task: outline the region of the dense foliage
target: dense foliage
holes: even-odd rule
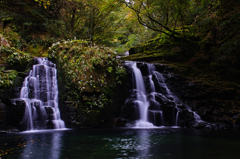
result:
[[[24,53],[14,48],[2,46],[4,47],[1,48],[0,57],[0,98],[7,95],[4,94],[4,93],[9,91],[20,84],[22,84],[21,83],[18,76],[19,74],[18,70],[19,71],[25,71],[26,67],[31,61],[33,58],[34,57],[27,53]],[[7,68],[7,69],[5,68],[6,66]]]
[[[115,0],[100,1],[94,0],[88,0],[84,1],[80,0],[65,0],[59,1],[51,0],[47,1],[37,0],[15,0],[11,1],[1,1],[0,6],[1,12],[0,12],[3,29],[1,31],[4,35],[11,43],[11,45],[24,51],[34,52],[36,56],[42,55],[46,56],[47,49],[51,44],[63,39],[82,39],[94,42],[98,44],[114,47],[119,53],[123,53],[128,48],[152,38],[157,35],[154,32],[138,24],[137,19],[133,12],[126,7],[123,2]]]
[[[121,85],[126,73],[122,66],[120,66],[116,59],[116,54],[110,49],[106,47],[98,46],[89,42],[80,40],[74,40],[72,41],[65,41],[61,42],[55,44],[50,48],[48,57],[56,61],[58,68],[60,72],[59,80],[61,84],[59,88],[62,92],[62,98],[66,101],[71,101],[72,105],[70,106],[77,108],[77,114],[75,122],[80,125],[95,126],[102,122],[109,119],[115,112],[113,111],[112,98],[114,92],[118,85]],[[113,106],[117,108],[117,105]]]

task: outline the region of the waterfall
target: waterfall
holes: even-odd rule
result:
[[[48,58],[36,58],[37,64],[33,65],[33,68],[25,79],[22,86],[20,94],[20,98],[25,101],[25,114],[22,121],[22,124],[25,125],[27,130],[53,129],[60,129],[65,128],[65,124],[63,120],[61,120],[60,113],[58,106],[58,95],[57,74],[56,65],[46,59]]]
[[[134,127],[144,127],[149,128],[159,126],[179,126],[180,122],[179,123],[179,118],[184,115],[186,109],[189,112],[193,113],[194,118],[195,122],[202,121],[200,117],[194,112],[190,110],[188,106],[184,106],[180,99],[170,90],[166,82],[166,80],[162,73],[155,70],[155,65],[148,63],[138,63],[130,61],[126,61],[125,63],[128,68],[130,68],[132,76],[133,95],[126,102],[128,105],[130,100],[133,103],[135,114],[138,113],[137,117],[135,117],[135,122]]]
[[[131,67],[133,72],[134,78],[135,79],[133,83],[133,85],[134,83],[136,88],[137,94],[137,99],[135,100],[135,104],[138,105],[140,113],[140,120],[141,121],[137,122],[136,127],[153,127],[153,124],[148,122],[148,112],[149,101],[147,99],[145,86],[143,77],[141,71],[137,68],[136,63],[132,63],[132,65]]]

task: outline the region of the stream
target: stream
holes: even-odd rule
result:
[[[102,158],[106,159],[111,158],[128,158],[132,159],[139,158],[156,158],[167,159],[171,158],[176,159],[194,159],[208,159],[212,158],[223,159],[238,159],[240,156],[239,152],[240,132],[239,130],[199,130],[180,128],[174,128],[162,127],[164,128],[152,129],[123,128],[115,129],[91,129],[69,130],[51,130],[27,132],[16,134],[0,134],[0,149],[1,159],[9,158],[14,159],[18,158],[51,159],[71,159],[78,158],[91,159]]]

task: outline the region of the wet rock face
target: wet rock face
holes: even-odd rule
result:
[[[197,112],[200,117],[209,124],[205,124],[201,123],[201,124],[186,125],[186,123],[191,123],[192,118],[191,112],[188,113],[184,111],[180,112],[179,116],[180,120],[180,125],[197,128],[216,129],[240,128],[240,123],[237,116],[240,116],[240,109],[238,105],[239,101],[233,98],[234,94],[233,95],[234,90],[230,91],[221,90],[205,85],[202,83],[193,82],[183,78],[177,75],[172,68],[166,65],[156,65],[156,70],[162,74],[165,79],[165,81],[169,88],[183,103],[188,105],[193,111]],[[161,86],[157,86],[155,90],[162,90]],[[156,76],[153,76],[153,80],[156,81]],[[182,121],[186,121],[185,123]]]
[[[134,120],[138,120],[140,118],[139,113],[139,109],[137,103],[134,102],[135,98],[130,98],[126,100],[124,106],[122,107],[121,114],[121,118],[122,118],[126,119],[130,121]]]
[[[196,120],[193,113],[188,111],[190,109],[185,104],[181,102],[177,96],[171,91],[169,86],[166,82],[166,76],[169,74],[168,69],[166,72],[166,68],[158,67],[158,69],[162,72],[158,72],[153,64],[143,63],[137,63],[127,62],[126,65],[130,68],[127,70],[133,70],[127,73],[132,74],[128,76],[131,78],[130,83],[132,83],[132,90],[129,90],[130,94],[128,98],[122,108],[122,112],[121,119],[127,120],[131,123],[133,121],[142,120],[141,116],[143,115],[143,111],[146,111],[147,115],[147,121],[151,123],[156,126],[185,126],[189,127],[194,124]],[[143,78],[143,83],[141,84],[140,79]],[[141,88],[145,86],[146,92]],[[149,107],[145,110],[141,109],[144,107]],[[164,64],[163,67],[167,67]],[[146,104],[143,107],[143,103]]]
[[[9,100],[11,99],[7,99],[3,101],[5,103],[0,103],[0,114],[2,109],[3,115],[4,116],[0,115],[2,120],[3,117],[3,121],[4,121],[1,126],[0,129],[4,130],[16,128],[19,130],[24,130],[24,129],[21,124],[21,122],[24,116],[25,110],[25,102],[21,99]]]
[[[147,94],[147,98],[149,102],[148,113],[148,121],[157,126],[164,125],[173,125],[177,123],[178,126],[185,127],[189,127],[199,129],[217,129],[240,128],[240,108],[236,106],[238,102],[234,99],[231,98],[234,91],[221,91],[207,86],[201,83],[192,82],[183,78],[175,73],[174,69],[166,65],[156,64],[152,76],[149,78],[149,71],[147,63],[137,63],[137,67],[141,70],[143,76]],[[130,95],[123,106],[122,111],[121,119],[131,121],[139,119],[139,110],[138,106],[134,101],[137,97],[138,92],[134,86],[135,82],[131,82],[133,90],[130,91]],[[195,112],[199,115],[204,122],[196,122]],[[151,81],[153,81],[155,88],[155,94],[151,93],[152,90],[151,85]],[[130,67],[128,74],[132,73],[131,69]],[[134,76],[128,75],[134,80]],[[178,121],[176,121],[176,116],[178,116]],[[179,101],[175,99],[179,99]]]

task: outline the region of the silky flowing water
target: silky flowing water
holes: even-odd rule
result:
[[[24,130],[32,130],[55,129],[61,129],[65,128],[65,124],[63,120],[61,120],[60,113],[58,106],[58,91],[57,76],[57,72],[56,65],[50,61],[46,58],[35,58],[35,65],[33,65],[33,69],[29,72],[29,75],[25,79],[22,86],[20,94],[20,99],[25,100],[25,114],[22,121],[22,125],[24,125]],[[17,100],[19,99],[15,99],[15,101]]]
[[[128,158],[133,159],[137,158],[176,159],[210,159],[214,158],[221,159],[236,159],[240,158],[239,148],[240,136],[240,130],[194,130],[178,128],[164,128],[160,129],[88,129],[76,130],[54,131],[45,131],[15,134],[0,134],[0,150],[1,158],[23,159],[27,158],[40,159],[81,159],[97,159],[101,158],[108,159],[114,158],[112,159]]]
[[[196,124],[205,123],[197,113],[191,110],[189,106],[183,104],[183,102],[170,90],[169,86],[165,77],[168,76],[164,71],[161,73],[156,70],[154,64],[150,63],[146,63],[129,61],[125,61],[125,66],[131,70],[132,78],[131,76],[132,85],[131,96],[126,101],[127,105],[131,100],[134,106],[134,110],[133,114],[139,114],[135,117],[135,122],[133,125],[131,122],[129,127],[142,128],[156,128],[160,126],[180,126],[179,121],[179,116],[181,115],[183,120],[184,112],[191,112],[193,116]],[[132,107],[132,105],[128,105],[128,107]],[[155,89],[158,88],[158,90]]]

